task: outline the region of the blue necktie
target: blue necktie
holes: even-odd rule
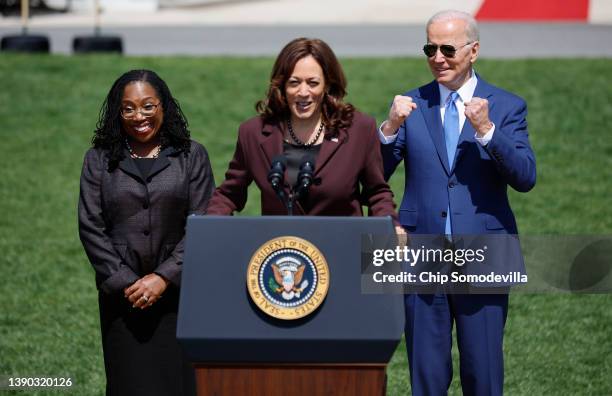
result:
[[[456,150],[459,137],[459,116],[455,101],[458,95],[457,92],[451,92],[449,96],[445,107],[444,124],[444,128],[446,147],[448,158],[449,167],[452,168]]]
[[[459,137],[460,133],[459,128],[459,116],[455,101],[458,95],[457,92],[452,91],[449,96],[445,107],[444,124],[444,131],[449,168],[452,168]],[[447,214],[445,228],[446,235],[452,235],[450,205],[447,209]]]

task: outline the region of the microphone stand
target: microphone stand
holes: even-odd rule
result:
[[[285,206],[287,207],[288,215],[289,216],[293,216],[293,208],[294,198],[294,194],[290,194],[289,198],[286,202]]]
[[[307,196],[309,189],[313,182],[314,172],[315,167],[314,160],[311,155],[306,154],[303,158],[299,170],[296,186],[294,186],[295,193],[291,195],[293,200],[299,200],[299,199]]]
[[[301,198],[305,197],[308,193],[309,189],[313,182],[314,168],[315,170],[314,159],[309,155],[305,155],[300,166],[296,185],[290,191],[288,195],[286,195],[283,188],[284,182],[284,175],[286,166],[284,157],[278,156],[273,159],[271,167],[268,173],[268,180],[277,196],[283,203],[287,211],[288,216],[293,216],[294,203]]]

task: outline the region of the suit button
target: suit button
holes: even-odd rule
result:
[[[144,208],[142,209],[148,209],[149,206],[148,203],[144,202],[146,203],[143,203],[142,207]]]
[[[455,183],[451,181],[452,182],[449,182],[448,186],[449,188],[453,188],[455,185]]]
[[[447,217],[447,213],[446,211],[442,211],[441,213],[441,217],[445,218]]]
[[[144,230],[143,233],[146,237],[147,236],[150,234],[150,231],[148,230]]]

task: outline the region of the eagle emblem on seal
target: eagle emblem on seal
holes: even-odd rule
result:
[[[300,297],[302,291],[309,286],[308,280],[302,280],[306,266],[299,261],[291,257],[283,257],[271,265],[273,271],[274,277],[270,279],[269,284],[270,289],[276,293],[281,295],[284,300],[290,300],[296,297]]]

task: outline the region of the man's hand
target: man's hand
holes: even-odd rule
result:
[[[482,137],[493,127],[493,123],[489,120],[488,105],[488,101],[485,99],[473,97],[471,101],[465,103],[465,115],[477,133],[478,137]]]
[[[413,101],[411,97],[399,95],[394,96],[393,103],[389,111],[388,118],[382,125],[382,131],[385,136],[393,136],[397,130],[405,120],[417,106]]]
[[[168,281],[157,274],[153,273],[146,275],[135,282],[130,286],[124,290],[124,295],[132,305],[135,308],[139,308],[143,309],[149,307],[159,299],[168,286]]]
[[[409,241],[409,236],[408,234],[402,226],[395,226],[395,230],[397,237],[398,242],[398,246],[403,247],[409,245],[410,239]]]

